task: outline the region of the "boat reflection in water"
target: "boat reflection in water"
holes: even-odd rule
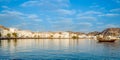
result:
[[[29,60],[43,60],[41,59],[45,60],[49,59],[56,60],[56,59],[61,60],[77,60],[75,59],[84,60],[120,60],[120,41],[118,40],[114,43],[97,43],[97,40],[87,40],[89,39],[85,40],[81,39],[79,40],[67,39],[20,39],[18,40],[0,40],[0,59],[5,59],[3,60],[8,59]]]

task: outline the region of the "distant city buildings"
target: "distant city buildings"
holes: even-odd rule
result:
[[[96,36],[100,35],[105,36],[111,36],[115,37],[120,38],[120,28],[111,28],[105,29],[105,30],[101,32],[97,32],[97,31],[87,33],[87,34],[80,32],[65,31],[53,32],[34,32],[27,30],[21,30],[14,28],[7,28],[3,26],[0,25],[0,38],[45,38],[49,39],[47,38],[54,39],[56,38],[59,39],[57,38],[62,39],[70,39],[68,38],[72,39],[70,38],[75,39],[87,39],[85,38],[89,39],[93,38],[91,39],[96,39]]]
[[[78,32],[69,32],[71,31],[63,32],[32,32],[28,30],[21,30],[14,28],[9,28],[7,29],[0,29],[1,37],[4,38],[9,38],[7,37],[16,38],[52,38],[50,39],[55,38],[59,38],[60,39],[65,38],[63,39],[73,38],[77,39],[78,38],[95,38],[95,36],[88,36],[85,34]]]

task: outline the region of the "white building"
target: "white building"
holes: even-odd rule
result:
[[[21,30],[17,31],[16,32],[19,38],[20,37],[24,38],[29,37],[33,37],[33,35],[31,31],[24,30],[20,31]]]
[[[17,37],[26,38],[73,38],[71,37],[75,36],[79,38],[90,38],[95,36],[88,36],[85,34],[81,34],[78,32],[33,32],[26,30],[19,30],[15,28],[10,28],[8,29],[0,29],[1,34],[2,32],[2,37],[7,37],[8,32],[10,34],[11,34],[11,37],[15,37],[12,35],[13,33],[17,33]]]

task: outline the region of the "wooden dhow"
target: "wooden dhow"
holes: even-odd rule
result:
[[[98,36],[97,39],[99,42],[114,42],[118,39],[117,38],[109,36],[103,36],[105,37],[101,36]]]

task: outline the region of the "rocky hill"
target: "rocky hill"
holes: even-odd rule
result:
[[[89,32],[87,35],[95,36],[100,34],[100,32],[95,31],[93,32]]]
[[[1,25],[0,25],[0,29],[8,30],[10,29],[5,27]]]
[[[116,36],[120,36],[120,28],[108,28],[106,29],[99,34],[104,35],[109,36],[107,35]]]
[[[100,35],[110,36],[108,35],[113,36],[120,36],[120,28],[108,28],[106,29],[101,32],[93,31],[95,32],[90,32],[87,34],[85,35],[97,36],[95,35],[99,35],[102,34]],[[77,34],[81,35],[86,33],[79,32],[76,32],[66,31],[68,32]],[[0,26],[0,30],[3,30],[1,29],[5,30],[9,30],[10,29],[5,27],[1,25]]]
[[[93,31],[95,32],[90,32],[86,35],[96,36],[97,35],[101,35],[110,36],[108,35],[113,36],[120,36],[120,28],[108,28],[106,29],[101,32]]]

